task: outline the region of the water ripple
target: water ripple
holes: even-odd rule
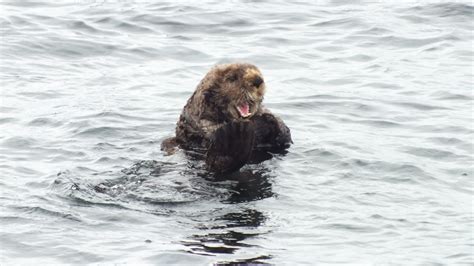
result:
[[[389,261],[395,264],[472,264],[472,209],[473,144],[472,109],[472,39],[474,6],[468,2],[412,3],[379,2],[361,6],[345,0],[322,3],[258,0],[185,2],[166,1],[155,2],[93,1],[56,2],[38,1],[2,1],[0,23],[1,41],[0,164],[0,224],[1,264],[134,264],[265,264],[286,265],[331,264],[371,264]],[[201,153],[180,151],[167,157],[160,149],[160,142],[173,134],[180,111],[200,80],[214,63],[253,62],[263,72],[267,89],[264,104],[288,124],[295,142],[286,154],[265,154],[267,160],[247,165],[239,172],[220,177],[206,172]]]

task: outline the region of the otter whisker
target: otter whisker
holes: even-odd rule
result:
[[[253,102],[256,102],[257,101],[257,97],[251,93],[246,93],[247,99],[248,99]]]

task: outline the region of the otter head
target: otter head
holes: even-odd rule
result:
[[[204,100],[207,104],[212,105],[215,112],[219,115],[225,116],[226,120],[238,120],[247,119],[256,114],[260,107],[265,91],[265,84],[261,73],[255,65],[235,63],[233,64],[219,65],[213,68],[206,76],[201,83],[201,89],[203,90]]]

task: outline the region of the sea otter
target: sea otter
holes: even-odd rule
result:
[[[280,152],[286,150],[292,142],[290,131],[281,119],[274,115],[262,105],[265,91],[265,82],[259,69],[252,64],[240,63],[218,65],[211,69],[200,82],[192,96],[188,100],[179,118],[176,128],[176,136],[165,140],[162,144],[162,149],[169,152],[177,146],[186,150],[202,151],[205,155],[207,167],[213,172],[224,173],[235,171],[241,168],[251,158],[252,154],[260,152]]]

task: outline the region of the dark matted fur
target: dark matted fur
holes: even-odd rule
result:
[[[165,140],[162,144],[162,149],[169,151],[178,146],[184,149],[202,150],[206,151],[206,162],[210,170],[217,172],[228,172],[237,170],[247,162],[254,151],[270,151],[275,152],[282,151],[288,148],[292,142],[290,131],[283,121],[261,105],[265,91],[265,84],[261,73],[255,65],[235,63],[216,66],[208,72],[186,104],[177,123],[175,137]],[[251,116],[243,118],[236,107],[243,102],[248,103]]]

